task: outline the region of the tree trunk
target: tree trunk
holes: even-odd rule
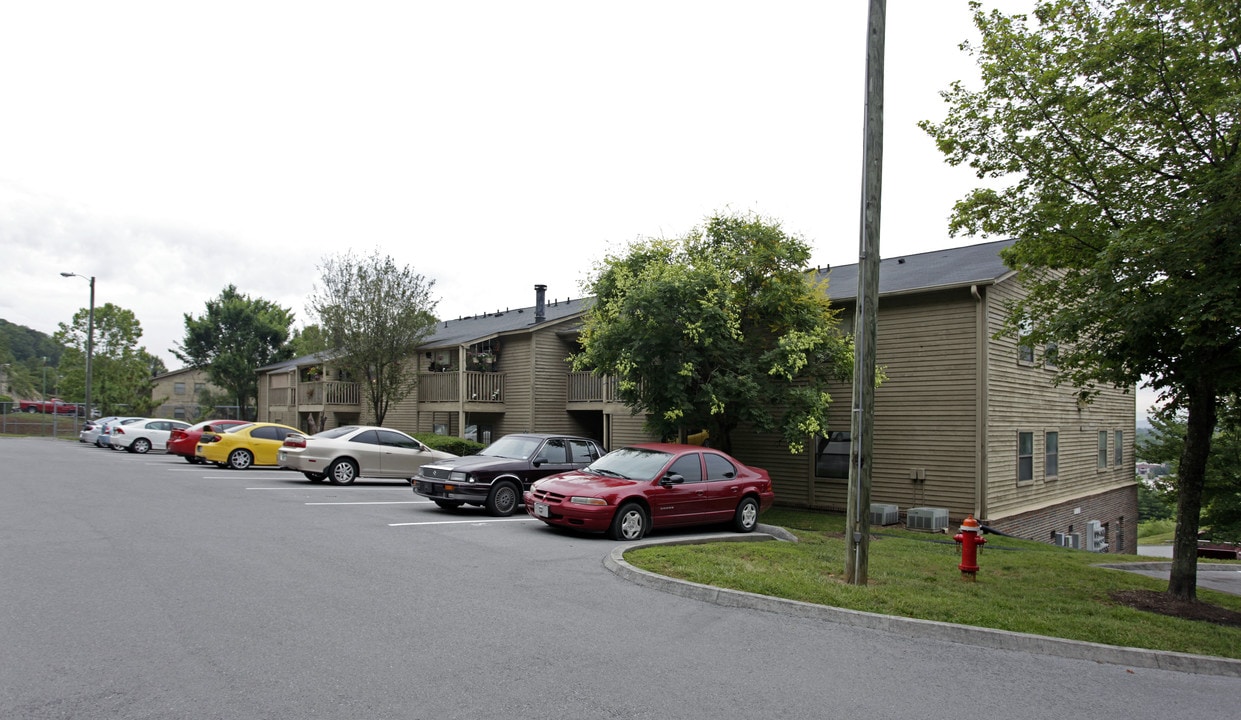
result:
[[[1203,491],[1208,456],[1216,423],[1217,407],[1216,388],[1211,380],[1203,380],[1194,384],[1189,391],[1186,439],[1177,474],[1177,521],[1173,546],[1173,557],[1168,593],[1179,600],[1196,600],[1197,543]]]

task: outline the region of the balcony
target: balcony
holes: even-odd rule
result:
[[[418,398],[420,403],[454,403],[495,405],[504,403],[505,373],[469,371],[463,373],[455,372],[420,373],[418,379]]]
[[[315,381],[313,382],[299,382],[296,391],[296,405],[303,410],[311,410],[345,406],[355,408],[361,408],[361,387],[359,383],[353,382],[331,381]],[[277,405],[275,394],[278,390],[274,389],[270,405]]]
[[[567,373],[567,402],[571,408],[586,409],[582,407],[598,408],[605,404],[619,402],[617,395],[617,378],[597,376],[591,373],[578,371]]]

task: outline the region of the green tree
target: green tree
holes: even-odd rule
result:
[[[293,357],[303,357],[323,352],[329,349],[327,339],[321,327],[315,323],[302,328],[294,330],[289,342]]]
[[[744,422],[763,432],[781,431],[792,452],[799,452],[809,436],[825,431],[830,382],[848,378],[852,371],[852,341],[838,332],[837,311],[830,307],[824,288],[810,281],[804,270],[811,254],[807,242],[784,232],[778,223],[755,216],[716,215],[681,239],[636,241],[621,255],[608,256],[595,269],[587,290],[596,298],[586,317],[581,351],[572,357],[574,367],[617,379],[619,398],[636,412],[648,413],[647,429],[663,437],[682,437],[706,428],[713,446],[730,452],[732,431]]]
[[[154,374],[163,364],[138,344],[143,332],[140,323],[132,311],[107,302],[94,310],[94,344],[92,352],[92,401],[104,415],[119,412],[146,414],[153,408],[152,394]],[[53,338],[64,347],[58,371],[59,379],[57,390],[65,400],[80,401],[85,397],[85,360],[89,310],[83,308],[76,312],[69,324],[61,323]]]
[[[1032,344],[1058,343],[1058,378],[1075,386],[1089,400],[1099,383],[1131,388],[1146,376],[1171,408],[1186,410],[1186,441],[1179,460],[1173,568],[1168,593],[1183,600],[1196,598],[1196,542],[1204,481],[1220,399],[1241,388],[1241,292],[1241,154],[1241,12],[1236,4],[1196,0],[1044,0],[1035,7],[1036,27],[1026,17],[987,13],[972,2],[982,44],[962,46],[978,58],[983,88],[971,91],[958,82],[943,94],[950,108],[943,123],[922,123],[952,164],[968,163],[980,178],[1011,180],[1006,189],[978,188],[955,205],[952,232],[1001,233],[1019,238],[1004,256],[1030,289],[1029,297],[1010,308],[1008,333],[1028,318]]]
[[[291,358],[293,353],[287,344],[293,319],[292,311],[270,301],[241,294],[231,283],[214,299],[207,302],[205,313],[197,318],[185,313],[186,334],[183,342],[173,353],[189,366],[206,370],[211,383],[229,393],[243,417],[257,397],[257,368]]]
[[[1241,542],[1241,411],[1235,398],[1231,398],[1221,404],[1220,421],[1213,437],[1202,494],[1201,522],[1214,540]],[[1153,432],[1149,438],[1137,444],[1139,455],[1151,462],[1168,463],[1172,473],[1171,481],[1175,482],[1187,438],[1187,424],[1183,414],[1165,411],[1151,417]],[[1154,493],[1160,498],[1175,497],[1174,487],[1167,491]]]
[[[309,308],[318,318],[320,326],[334,357],[333,362],[361,379],[367,401],[377,424],[382,424],[390,408],[413,392],[417,381],[417,365],[413,360],[418,349],[432,333],[437,321],[433,313],[438,302],[430,295],[435,283],[407,267],[398,267],[390,256],[382,255],[377,250],[367,257],[358,257],[351,252],[325,259],[320,267],[320,283],[310,299]]]

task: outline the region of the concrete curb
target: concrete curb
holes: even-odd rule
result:
[[[669,578],[634,567],[624,560],[624,554],[629,550],[646,546],[781,540],[787,540],[787,530],[761,524],[755,533],[744,535],[733,534],[701,535],[663,540],[645,540],[616,547],[603,560],[605,567],[618,576],[636,584],[680,596],[728,607],[752,609],[890,632],[901,635],[940,640],[997,649],[1027,652],[1127,666],[1196,674],[1241,677],[1241,660],[1091,643],[978,627],[869,613],[721,588]]]

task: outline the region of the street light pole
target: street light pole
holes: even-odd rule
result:
[[[88,314],[88,330],[85,369],[85,420],[89,421],[92,416],[91,394],[92,386],[93,331],[93,319],[95,300],[95,276],[90,276],[88,280],[90,289],[90,300]],[[87,278],[72,272],[60,272],[63,277],[75,277]]]

